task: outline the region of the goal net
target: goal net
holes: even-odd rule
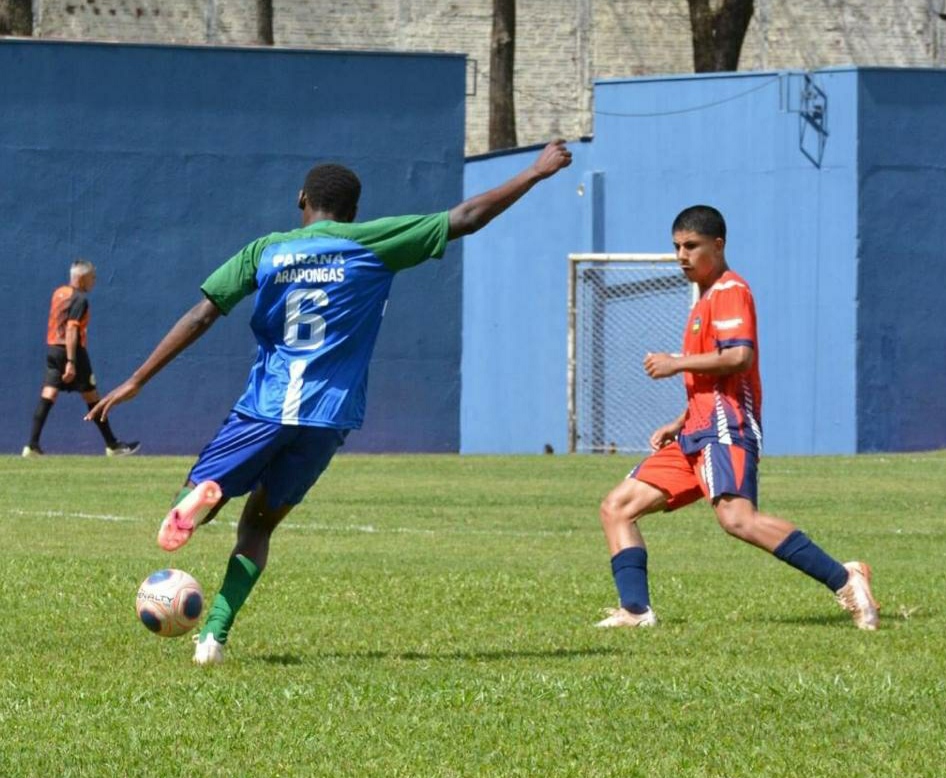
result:
[[[569,254],[568,412],[569,420],[569,449],[573,452],[649,452],[649,439],[654,429],[678,416],[686,405],[681,377],[653,380],[645,374],[642,364],[647,352],[679,353],[686,319],[696,298],[696,288],[685,279],[673,255],[645,254]]]

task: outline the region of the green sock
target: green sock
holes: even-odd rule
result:
[[[262,572],[256,564],[242,554],[230,557],[221,591],[215,597],[205,624],[200,633],[201,640],[210,632],[218,642],[225,643],[238,611],[242,607]]]
[[[186,486],[181,488],[179,492],[172,502],[172,508],[177,506],[193,489]]]

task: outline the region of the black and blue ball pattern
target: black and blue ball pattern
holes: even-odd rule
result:
[[[139,620],[152,633],[165,637],[175,637],[187,633],[197,625],[203,610],[204,602],[203,593],[199,583],[188,573],[175,569],[164,569],[152,573],[139,587],[136,600],[136,609]]]

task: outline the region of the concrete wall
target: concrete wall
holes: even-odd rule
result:
[[[3,258],[0,291],[8,329],[0,350],[6,376],[0,396],[0,451],[17,451],[26,441],[43,374],[48,301],[53,288],[67,280],[69,263],[79,255],[97,263],[99,282],[91,297],[90,351],[101,387],[112,388],[139,364],[175,320],[201,297],[198,287],[210,271],[258,235],[299,225],[296,195],[311,164],[336,160],[355,168],[365,183],[360,218],[440,210],[462,198],[464,60],[449,55],[398,55],[77,44],[0,40],[0,168],[4,184],[0,189],[0,254]],[[396,279],[372,367],[366,428],[348,439],[351,450],[455,451],[459,446],[460,248],[454,245],[443,262],[430,262]],[[141,438],[149,453],[194,453],[206,442],[241,391],[256,349],[248,325],[251,302],[246,301],[148,385],[135,402],[114,411],[113,425],[121,438]],[[76,396],[61,396],[42,443],[53,452],[97,452],[103,447],[95,428],[79,421],[85,407]]]
[[[603,81],[596,86],[598,117],[593,142],[576,148],[575,165],[560,185],[531,193],[529,207],[466,244],[464,288],[464,389],[461,413],[464,451],[535,451],[546,441],[561,451],[566,435],[564,257],[590,248],[588,204],[575,197],[576,184],[596,174],[602,192],[596,250],[615,252],[661,252],[670,250],[669,224],[681,208],[701,201],[719,207],[728,218],[728,261],[753,285],[759,314],[766,450],[774,454],[820,454],[946,446],[944,399],[946,395],[946,329],[938,323],[943,300],[945,211],[940,207],[946,161],[940,141],[946,83],[945,72],[838,69],[817,72],[809,83],[803,73],[768,73]],[[527,161],[530,153],[470,161],[467,172],[467,193],[502,178]],[[491,291],[490,280],[507,259],[524,269],[502,294]],[[467,343],[506,371],[477,371]],[[817,103],[824,109],[820,119],[810,111]],[[551,259],[543,275],[540,258]],[[480,330],[485,311],[489,332]]]
[[[541,143],[556,134],[574,138],[591,133],[594,125],[592,87],[596,78],[691,72],[694,65],[687,0],[518,0],[515,80],[519,144]],[[937,2],[921,0],[757,0],[740,61],[741,70],[816,68],[837,65],[933,66],[946,64],[946,24],[935,15]],[[467,105],[467,152],[481,153],[487,150],[491,0],[305,0],[275,0],[273,26],[276,45],[305,48],[461,52],[470,56]],[[248,45],[256,43],[255,4],[237,0],[34,0],[37,36],[68,38]]]

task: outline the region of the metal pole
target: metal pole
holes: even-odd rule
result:
[[[567,332],[567,404],[568,426],[568,453],[575,453],[577,446],[576,391],[576,327],[577,323],[576,312],[577,264],[576,258],[570,255],[568,259],[568,289],[567,312],[568,319]]]

